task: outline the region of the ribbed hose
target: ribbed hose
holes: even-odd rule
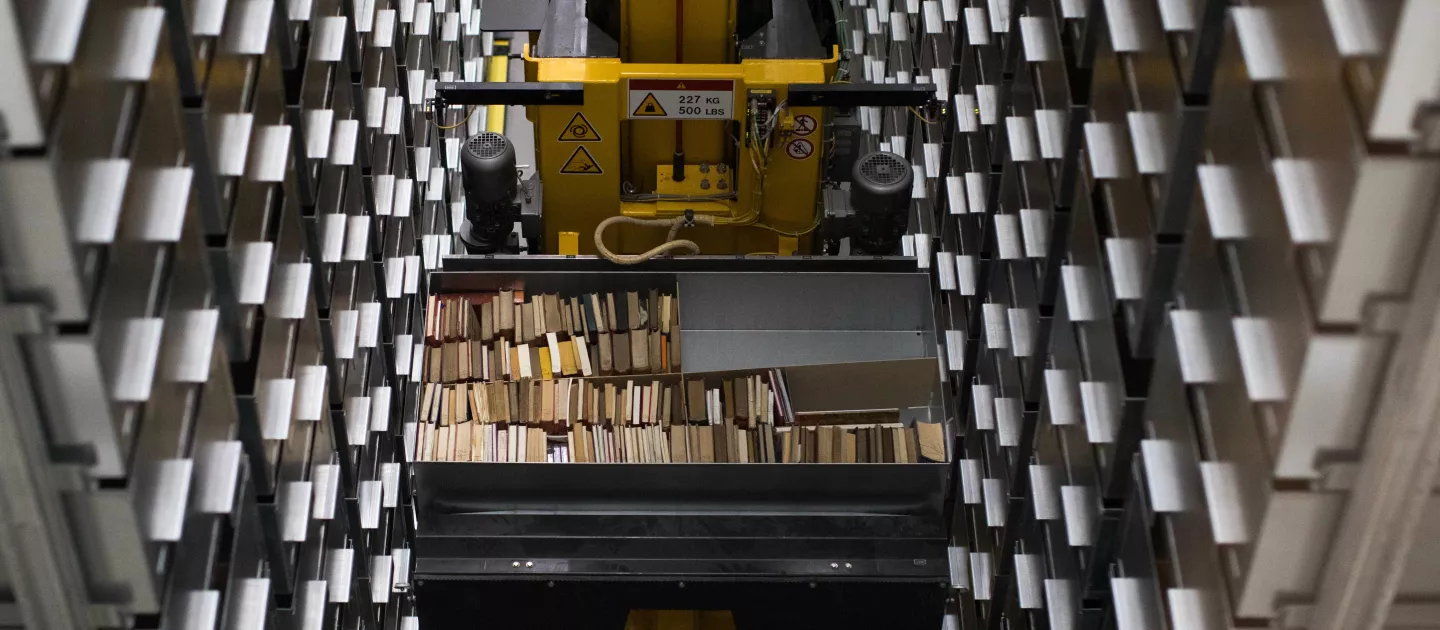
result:
[[[602,221],[597,227],[594,235],[596,248],[602,257],[616,264],[629,265],[641,263],[660,255],[678,249],[688,249],[690,254],[697,254],[700,250],[699,246],[692,241],[684,239],[675,239],[679,230],[686,222],[686,217],[678,217],[671,219],[644,219],[622,216],[613,216]],[[662,227],[666,226],[670,228],[664,243],[643,253],[634,255],[615,254],[607,248],[603,242],[603,234],[608,227],[620,223],[642,226]],[[715,225],[715,218],[705,215],[693,216],[693,223],[697,225]]]

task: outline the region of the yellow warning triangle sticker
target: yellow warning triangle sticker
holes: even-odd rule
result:
[[[677,90],[681,90],[686,88],[683,82],[679,82],[676,87]]]
[[[581,112],[576,112],[559,136],[558,141],[565,142],[599,142],[601,138],[596,130]]]
[[[639,105],[632,114],[632,117],[663,116],[668,115],[663,108],[652,92],[647,94]]]
[[[562,174],[602,174],[603,171],[584,145],[579,145],[575,150],[567,161],[562,167],[559,172]]]

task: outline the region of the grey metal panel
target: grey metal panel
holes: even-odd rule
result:
[[[680,275],[681,323],[685,330],[752,330],[803,331],[808,330],[921,332],[933,327],[929,298],[930,279],[928,274],[833,274],[694,273]]]
[[[684,370],[700,372],[901,359],[934,356],[936,348],[932,336],[918,332],[849,330],[845,331],[819,330],[705,330],[683,329]],[[932,375],[937,370],[932,360],[930,366]]]

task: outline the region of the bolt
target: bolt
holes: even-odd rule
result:
[[[846,569],[850,569],[853,568],[852,564],[847,562],[846,564],[845,562],[845,567]]]
[[[700,188],[703,190],[707,190],[711,187],[708,179],[702,179],[700,183]]]
[[[831,565],[830,565],[832,569],[837,569],[839,568],[839,564],[837,563],[831,563]]]
[[[682,589],[686,586],[685,582],[679,582],[678,585],[678,587]]]
[[[699,166],[699,172],[704,173],[709,173],[709,167],[708,163],[702,162]]]
[[[809,582],[809,588],[811,588],[813,589],[817,587],[817,584],[814,582]]]
[[[723,163],[717,165],[717,171],[721,174],[725,174],[728,170],[728,166]]]
[[[554,581],[547,581],[547,587],[552,588],[553,588],[555,584]]]
[[[718,181],[717,186],[720,190],[726,190],[729,186],[726,180],[722,179]]]
[[[520,566],[520,562],[516,561],[512,563],[512,567],[515,568],[519,568]]]
[[[534,564],[533,562],[529,561],[528,560],[525,564],[526,568],[533,568]]]

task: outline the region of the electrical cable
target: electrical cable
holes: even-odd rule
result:
[[[453,125],[441,125],[435,122],[433,118],[431,120],[435,127],[442,130],[450,130],[458,128],[465,124],[474,114],[477,111],[484,106],[474,106],[470,111],[460,122]]]

